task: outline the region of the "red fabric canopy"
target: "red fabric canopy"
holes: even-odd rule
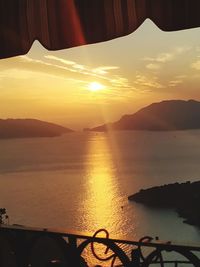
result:
[[[129,34],[134,31],[143,23],[146,18],[150,18],[160,29],[167,31],[172,31],[191,28],[200,26],[200,0],[0,0],[0,58],[4,58],[19,55],[26,54],[35,40],[39,40],[42,45],[50,50],[57,50],[76,46],[104,41]]]

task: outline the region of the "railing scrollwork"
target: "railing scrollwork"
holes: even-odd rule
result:
[[[158,238],[154,239],[148,236],[143,238],[138,241],[134,241],[114,239],[110,238],[109,233],[104,229],[98,230],[93,236],[80,234],[75,234],[43,229],[35,229],[18,226],[0,225],[0,266],[3,267],[92,267],[96,266],[111,267],[147,267],[151,266],[166,267],[171,266],[175,267],[190,266],[200,267],[200,246],[186,246],[173,244],[169,242],[160,242]]]

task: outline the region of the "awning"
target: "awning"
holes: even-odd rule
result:
[[[38,40],[44,47],[50,50],[58,50],[71,47],[105,41],[132,33],[143,23],[145,19],[149,18],[161,29],[165,31],[173,31],[192,28],[200,26],[200,0],[0,0],[0,58],[3,58],[26,54],[29,50],[34,40]]]

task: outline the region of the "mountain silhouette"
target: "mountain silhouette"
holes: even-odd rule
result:
[[[125,115],[119,120],[117,122],[105,124],[91,129],[89,130],[96,131],[106,131],[110,129],[115,130],[143,130],[162,131],[179,130],[196,129],[200,129],[200,102],[193,100],[183,101],[185,100],[168,100],[157,103],[154,103],[148,106],[141,109],[137,112],[131,115]]]
[[[0,138],[14,138],[35,137],[52,137],[61,135],[65,133],[72,132],[72,130],[56,124],[38,120],[34,119],[0,119]]]

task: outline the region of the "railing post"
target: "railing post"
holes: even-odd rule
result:
[[[131,253],[131,266],[135,267],[139,267],[140,265],[140,251],[137,247],[137,249],[133,249]]]
[[[75,236],[71,236],[71,234],[68,238],[68,241],[71,248],[75,251],[77,250],[77,238]]]

